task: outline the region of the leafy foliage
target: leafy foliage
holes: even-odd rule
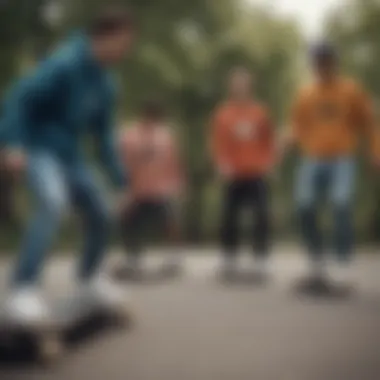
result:
[[[204,196],[210,187],[215,187],[210,176],[211,170],[207,152],[208,120],[213,109],[223,96],[226,76],[232,65],[246,65],[256,74],[258,97],[272,108],[274,117],[280,125],[284,119],[288,103],[297,81],[297,70],[298,52],[302,42],[298,32],[293,24],[277,18],[260,8],[249,6],[242,0],[159,0],[122,0],[118,2],[129,6],[137,19],[138,37],[135,50],[130,59],[120,67],[120,80],[124,94],[120,112],[122,118],[133,119],[141,100],[151,94],[159,94],[169,105],[181,139],[190,179],[189,200],[187,219],[188,233],[192,239],[200,237],[204,215],[214,214]],[[107,0],[53,0],[49,3],[43,0],[13,0],[7,2],[0,12],[0,26],[2,34],[12,36],[8,48],[2,50],[0,86],[4,87],[9,79],[17,74],[17,64],[31,53],[43,54],[57,38],[65,35],[73,29],[84,27],[99,8],[111,2]],[[61,17],[53,23],[46,16],[46,6],[52,2],[57,6]]]

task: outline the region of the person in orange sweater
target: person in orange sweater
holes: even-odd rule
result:
[[[230,74],[228,84],[229,96],[227,100],[216,109],[212,119],[211,146],[212,158],[217,172],[222,179],[224,184],[223,209],[221,235],[224,256],[223,275],[227,276],[236,275],[236,265],[238,234],[238,225],[240,213],[248,208],[252,211],[254,222],[252,236],[254,251],[258,260],[259,272],[266,275],[266,261],[269,249],[270,216],[269,209],[269,188],[267,178],[274,164],[275,148],[273,125],[268,110],[253,97],[253,79],[251,74],[246,68],[234,68]]]
[[[300,91],[295,101],[292,112],[291,140],[300,150],[302,158],[297,177],[295,195],[300,221],[300,229],[310,255],[312,272],[305,285],[314,288],[325,288],[329,285],[324,250],[323,237],[317,220],[320,200],[326,195],[331,204],[334,221],[333,242],[338,264],[334,271],[334,282],[347,286],[352,274],[350,266],[354,242],[351,209],[354,191],[355,169],[355,156],[359,142],[363,136],[369,143],[372,156],[375,160],[378,155],[378,136],[375,119],[370,99],[358,83],[339,74],[338,69],[337,54],[332,46],[324,43],[314,47],[312,58],[315,80]]]

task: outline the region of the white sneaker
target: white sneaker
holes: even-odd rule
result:
[[[315,279],[323,279],[328,280],[329,278],[329,274],[327,270],[327,265],[325,261],[326,260],[318,260],[316,261],[312,261],[309,270],[309,277]]]
[[[255,268],[258,274],[263,277],[267,277],[269,274],[269,265],[268,258],[260,257],[258,259],[257,257],[255,264]]]
[[[334,282],[339,286],[345,286],[343,287],[349,286],[353,286],[355,282],[354,269],[352,265],[346,263],[342,264],[343,263],[338,263],[334,265],[332,273],[332,277]]]
[[[220,267],[219,272],[222,278],[229,278],[235,276],[238,271],[238,264],[236,258],[224,257],[222,257],[222,261],[220,263]]]
[[[108,277],[102,275],[92,280],[88,283],[82,285],[81,298],[87,302],[93,303],[95,305],[99,305],[102,307],[113,309],[115,308],[117,309],[123,306],[127,300],[126,294],[123,288],[115,282]]]
[[[47,304],[41,295],[38,289],[31,287],[21,287],[23,288],[16,289],[12,291],[5,303],[5,309],[4,311],[5,317],[13,322],[23,324],[40,326],[48,321],[51,314]]]

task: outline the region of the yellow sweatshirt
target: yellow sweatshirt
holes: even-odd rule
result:
[[[292,109],[292,134],[301,150],[305,155],[317,158],[332,158],[355,153],[360,138],[364,137],[369,141],[371,152],[377,158],[380,154],[379,135],[371,101],[365,92],[357,83],[348,79],[338,77],[329,83],[315,83],[301,90]]]

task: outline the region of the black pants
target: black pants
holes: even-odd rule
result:
[[[122,219],[122,232],[125,248],[130,258],[135,260],[140,257],[148,236],[158,233],[161,235],[170,235],[173,228],[176,228],[177,220],[175,206],[169,201],[142,201],[134,203],[125,213]],[[167,236],[173,240],[171,236]]]
[[[17,217],[15,207],[15,198],[14,200],[15,192],[15,184],[14,180],[11,174],[4,167],[0,161],[0,225],[2,226],[17,225]]]
[[[250,236],[252,240],[253,252],[258,256],[267,256],[269,248],[270,219],[269,206],[269,190],[266,181],[262,178],[252,178],[254,179],[235,180],[226,184],[224,198],[224,209],[222,217],[221,239],[225,255],[229,257],[236,255],[239,237],[239,223],[242,210],[249,210],[252,216],[252,227]]]

